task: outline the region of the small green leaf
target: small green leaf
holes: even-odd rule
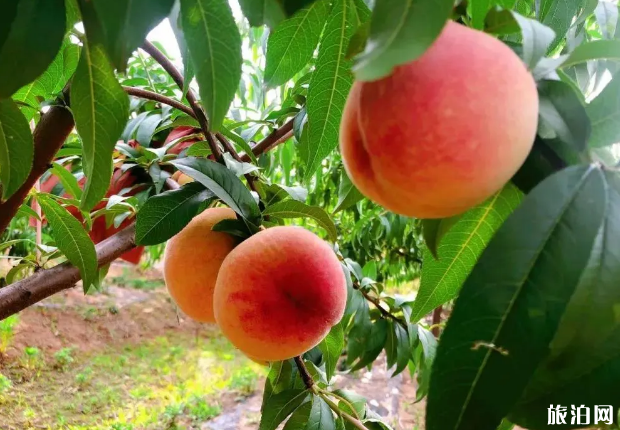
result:
[[[345,58],[349,41],[356,29],[357,13],[350,0],[336,0],[326,25],[314,71],[309,85],[307,106],[308,125],[299,146],[300,154],[306,165],[306,179],[314,174],[320,163],[338,144],[339,126],[347,96],[352,84],[352,77],[350,72],[351,62]]]
[[[280,218],[312,218],[323,228],[327,231],[330,240],[335,241],[337,240],[337,232],[336,227],[333,221],[323,208],[316,206],[310,206],[295,200],[286,200],[274,204],[268,207],[263,211],[263,215],[268,215]]]
[[[425,243],[428,249],[434,258],[438,259],[437,249],[443,237],[460,218],[460,215],[454,217],[439,219],[422,219],[422,230]]]
[[[11,17],[14,6],[4,6],[12,1],[18,4],[10,29],[4,27],[0,32],[0,99],[12,96],[18,89],[34,80],[43,73],[54,59],[61,47],[66,27],[66,13],[64,0],[23,0],[17,1],[12,0],[3,2],[2,15],[7,14],[7,18]],[[2,38],[2,33],[6,33],[6,37]]]
[[[139,144],[146,147],[149,147],[154,133],[157,128],[162,120],[162,115],[157,113],[149,115],[141,121],[139,125],[136,129],[136,133],[135,137]]]
[[[447,22],[454,4],[453,0],[420,1],[384,0],[377,0],[372,15],[369,39],[365,50],[357,59],[354,70],[357,79],[364,81],[376,80],[390,74],[395,67],[414,60],[423,54],[439,35]]]
[[[289,389],[276,394],[269,398],[268,402],[263,405],[263,407],[259,430],[275,430],[294,410],[298,408],[309,394],[307,390],[303,389]]]
[[[525,198],[522,204],[498,230],[465,283],[441,339],[434,362],[427,408],[427,430],[462,430],[467,429],[494,430],[518,400],[537,367],[549,352],[549,347],[568,302],[575,292],[590,258],[592,248],[602,223],[605,210],[606,188],[602,171],[597,166],[577,166],[567,168],[546,179]]]
[[[248,222],[257,226],[261,217],[260,210],[254,198],[250,192],[236,175],[224,166],[220,164],[206,159],[187,158],[183,158],[170,162],[176,167],[184,173],[201,183],[210,190],[220,199]]]
[[[0,99],[0,183],[2,192],[0,200],[6,200],[18,190],[28,177],[32,166],[34,154],[34,144],[32,135],[28,123],[15,103],[10,99]]]
[[[533,19],[527,18],[513,11],[513,16],[521,29],[523,41],[523,60],[531,71],[544,56],[554,39],[555,35],[554,31],[550,28]]]
[[[461,286],[476,263],[477,259],[502,223],[520,203],[521,194],[515,186],[508,184],[502,190],[480,205],[463,214],[460,218],[444,236],[437,249],[437,259],[433,258],[429,250],[425,252],[422,274],[421,284],[412,309],[411,321],[416,322],[438,306],[456,297]]]
[[[243,221],[236,219],[223,219],[214,225],[212,228],[213,231],[224,232],[242,239],[245,239],[251,236],[253,232],[249,230],[247,225]]]
[[[187,224],[198,212],[203,202],[213,197],[213,193],[205,188],[202,184],[195,182],[186,184],[177,190],[171,190],[149,198],[137,214],[136,229],[136,243],[143,245],[153,245],[164,242],[182,230]]]
[[[266,84],[271,87],[279,86],[287,82],[311,60],[321,35],[322,30],[329,15],[329,2],[325,0],[318,0],[298,12],[290,18],[280,23],[269,36],[267,48],[265,73],[264,78]]]
[[[391,327],[388,328],[388,334],[386,346],[386,352],[391,351],[392,355],[388,354],[388,367],[390,368],[396,363],[396,368],[391,376],[394,377],[403,371],[407,366],[411,353],[408,334],[406,329],[401,325],[395,322],[390,322]],[[393,332],[393,336],[389,335]],[[390,360],[393,363],[390,365]]]
[[[353,184],[349,178],[346,172],[343,170],[341,174],[338,195],[338,200],[334,213],[344,210],[352,206],[365,197],[359,192],[359,191]]]
[[[104,43],[111,62],[118,71],[124,71],[128,60],[134,50],[142,44],[148,33],[168,15],[175,0],[118,0],[111,2],[104,0],[92,0],[103,33]]]
[[[362,297],[360,301],[357,302],[357,308],[355,313],[353,326],[349,332],[347,346],[347,363],[351,364],[366,351],[372,331],[373,326],[369,314],[369,307],[367,301]],[[359,290],[354,292],[361,296]]]
[[[580,101],[572,87],[562,81],[548,80],[543,80],[538,83],[539,101],[539,113],[540,119],[549,129],[553,130],[558,138],[564,142],[569,144],[577,151],[581,151],[585,150],[591,131],[590,121],[584,107]]]
[[[616,73],[611,80],[599,95],[586,106],[586,111],[592,126],[592,132],[588,143],[590,147],[596,148],[611,145],[620,141],[620,127],[617,126],[620,122],[620,97],[617,96],[620,94],[620,73]]]
[[[74,198],[78,200],[81,199],[82,191],[75,176],[69,171],[64,167],[58,163],[54,162],[52,169],[53,174],[58,177],[62,184],[66,192],[70,194]]]
[[[552,52],[561,43],[572,24],[573,20],[583,6],[584,0],[542,0],[540,8],[541,12],[539,19],[544,25],[550,27],[555,33],[555,38],[549,46],[546,52]]]
[[[210,120],[210,128],[214,131],[219,130],[233,100],[241,77],[241,37],[227,0],[181,0],[181,16],[185,38],[193,63],[196,76],[200,89],[201,101]]]
[[[374,363],[386,344],[389,326],[388,325],[388,321],[384,319],[378,319],[372,326],[366,341],[365,349],[362,354],[359,361],[352,367],[352,371],[358,370]]]
[[[258,27],[265,24],[271,28],[274,28],[278,23],[286,18],[285,12],[284,11],[278,0],[239,0],[239,3],[244,14],[250,23],[251,26]]]
[[[37,199],[51,227],[51,234],[55,241],[58,248],[67,258],[71,263],[79,269],[81,277],[83,281],[84,291],[87,292],[91,285],[97,285],[98,275],[98,265],[95,247],[81,223],[63,207],[54,200],[39,193]]]
[[[332,328],[328,334],[319,345],[321,351],[325,362],[325,370],[328,382],[330,381],[334,373],[340,356],[344,347],[344,333],[342,325],[340,323],[332,327]]]
[[[312,406],[308,420],[306,430],[335,430],[335,421],[331,410],[328,404],[319,396],[315,395],[312,399]]]
[[[620,61],[620,40],[615,39],[613,40],[598,40],[585,43],[578,46],[573,50],[565,61],[561,65],[562,69],[592,60],[605,59]]]
[[[108,189],[112,172],[112,154],[117,140],[122,134],[129,112],[129,102],[127,96],[116,79],[102,46],[98,45],[88,45],[83,48],[82,53],[71,87],[71,103],[77,130],[82,140],[84,173],[87,178],[81,202],[81,209],[89,211],[103,198]]]

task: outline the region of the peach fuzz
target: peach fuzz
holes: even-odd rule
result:
[[[341,265],[330,246],[316,235],[300,227],[282,226],[261,231],[238,245],[223,262],[216,284],[214,298],[215,318],[223,333],[237,348],[256,361],[280,361],[302,354],[318,344],[343,316],[347,297],[346,283]]]
[[[391,75],[373,82],[355,82],[347,100],[340,129],[340,146],[346,171],[353,182],[364,195],[389,210],[399,214],[420,218],[439,218],[457,215],[482,202],[502,188],[518,170],[532,148],[537,128],[538,112],[538,96],[535,81],[520,58],[505,44],[491,36],[450,21],[438,38],[424,54],[416,60],[396,68]]]
[[[226,256],[232,251],[236,244],[235,239],[227,233],[212,231],[212,227],[223,219],[236,219],[235,212],[228,208],[212,208],[206,210],[191,220],[182,231],[169,240],[166,245],[163,265],[164,277],[167,288],[173,300],[184,313],[194,320],[202,322],[215,322],[213,307],[213,294],[219,269]]]

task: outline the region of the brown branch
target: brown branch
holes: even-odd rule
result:
[[[290,120],[279,128],[274,130],[252,149],[253,155],[258,156],[270,150],[274,147],[290,138],[293,132],[293,120]],[[251,160],[248,154],[244,154],[241,158],[241,161],[250,162]]]
[[[0,289],[0,320],[18,312],[54,294],[66,289],[72,288],[81,277],[78,268],[67,262],[46,270],[41,270],[25,279]],[[98,266],[100,267],[111,262],[122,254],[135,246],[135,224],[131,225],[121,231],[96,245]]]
[[[188,85],[186,96],[187,100],[195,114],[196,119],[197,119],[206,138],[212,152],[218,162],[224,162],[221,158],[221,152],[209,130],[208,120],[205,113],[197,101],[195,95]],[[157,61],[172,78],[182,92],[184,88],[184,81],[183,77],[179,71],[169,59],[156,47],[150,41],[145,41],[141,48]]]
[[[312,377],[309,373],[301,356],[295,356],[294,360],[299,371],[303,382],[308,390],[313,391],[314,389],[314,381]]]
[[[177,109],[182,111],[195,119],[196,119],[196,115],[194,111],[189,107],[178,101],[166,96],[150,91],[136,88],[128,86],[123,86],[124,91],[128,94],[137,97],[154,101],[171,106]]]
[[[432,318],[432,327],[431,331],[435,337],[439,337],[440,331],[440,327],[442,315],[443,307],[444,306],[440,305],[433,311]]]
[[[34,143],[34,153],[33,164],[29,175],[23,185],[8,199],[0,204],[0,234],[4,231],[37,181],[48,169],[57,152],[62,146],[74,127],[74,119],[69,109],[64,105],[55,105],[50,108],[41,118],[33,133]],[[67,104],[69,99],[69,85],[62,92]]]
[[[405,321],[391,313],[391,312],[383,307],[378,299],[370,295],[365,291],[358,285],[354,283],[354,288],[360,291],[364,298],[375,306],[380,312],[384,317],[391,319],[407,329],[407,325],[406,321]]]

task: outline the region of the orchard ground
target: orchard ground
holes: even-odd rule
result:
[[[145,429],[249,430],[258,428],[262,390],[266,369],[244,357],[227,342],[214,326],[196,323],[177,313],[167,293],[159,269],[142,270],[116,262],[106,279],[103,293],[84,296],[79,288],[66,291],[22,312],[18,318],[0,323],[0,349],[5,349],[0,362],[0,430],[53,429],[83,430],[90,429],[136,430]],[[385,417],[398,430],[423,430],[424,402],[415,404],[415,384],[407,373],[391,379],[385,368],[385,360],[381,357],[371,371],[337,375],[336,385],[367,397],[374,411]],[[410,292],[414,286],[399,287],[402,293]]]

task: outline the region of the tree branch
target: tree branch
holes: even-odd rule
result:
[[[186,97],[188,102],[193,110],[214,156],[220,162],[224,162],[221,158],[222,154],[213,137],[209,130],[208,120],[205,113],[199,104],[192,90],[188,87]],[[145,41],[141,48],[157,61],[172,78],[182,92],[184,88],[184,81],[183,77],[179,71],[170,60],[149,41]]]
[[[393,314],[388,310],[383,307],[378,299],[370,295],[365,291],[358,285],[354,283],[354,288],[361,292],[364,298],[375,306],[381,313],[384,317],[389,318],[396,322],[402,326],[407,329],[406,321],[398,317]]]
[[[272,131],[268,136],[255,146],[251,149],[255,156],[258,156],[270,150],[274,147],[290,138],[293,132],[293,121],[295,120],[290,120],[279,128]],[[245,162],[250,162],[251,160],[248,154],[244,154],[240,159]]]
[[[196,119],[196,115],[194,111],[189,107],[178,101],[166,96],[150,91],[136,88],[128,86],[123,86],[124,91],[128,94],[137,97],[154,101],[171,106],[177,109],[182,111],[195,119]]]
[[[343,411],[330,399],[329,399],[325,393],[320,393],[320,396],[335,413],[350,423],[359,430],[369,430],[361,421],[354,417]]]
[[[24,183],[10,198],[0,204],[0,234],[4,231],[31,190],[36,182],[47,169],[58,151],[62,146],[74,127],[74,120],[70,110],[64,105],[59,104],[51,107],[41,118],[33,133],[34,143],[34,153],[33,164],[29,175]],[[63,91],[64,103],[68,104],[69,96],[69,86],[67,85]]]
[[[0,289],[0,320],[18,312],[48,297],[65,289],[71,288],[81,279],[79,269],[67,262],[49,269],[42,270],[25,279]],[[114,235],[96,245],[98,266],[100,267],[111,262],[124,253],[135,246],[135,223],[131,225]]]
[[[303,382],[308,390],[314,391],[314,381],[312,377],[309,373],[301,356],[295,356],[294,360],[299,371]]]

